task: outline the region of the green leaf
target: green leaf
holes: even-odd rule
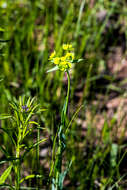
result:
[[[113,143],[111,147],[110,158],[110,162],[112,167],[115,167],[117,164],[117,159],[118,149],[118,145],[114,143]]]
[[[47,138],[46,138],[44,139],[43,139],[32,145],[31,148],[33,148],[37,146],[39,144],[47,140]]]
[[[123,89],[122,88],[117,86],[113,84],[109,84],[107,87],[107,89],[112,90],[117,92],[121,92],[119,93],[123,92]]]
[[[84,61],[84,59],[76,59],[71,62],[73,63],[78,63],[82,61]]]
[[[12,186],[8,184],[4,183],[5,184],[0,185],[0,187],[4,188],[6,188],[6,187],[10,189],[10,190],[14,190],[16,189]],[[0,189],[1,189],[2,188],[0,188]]]
[[[0,179],[0,185],[3,184],[9,175],[11,171],[12,167],[12,165],[10,165],[4,172],[1,176]]]
[[[64,103],[61,114],[61,122],[63,125],[66,118],[67,106],[68,100],[67,102],[67,98],[66,96]]]
[[[6,31],[4,29],[0,27],[0,32]]]
[[[20,184],[21,183],[25,180],[31,179],[32,178],[36,178],[34,177],[39,178],[43,177],[41,176],[43,175],[38,175],[33,174],[29,175],[24,178],[20,180]]]
[[[52,185],[51,189],[53,190],[57,189],[55,187],[55,179],[53,177],[52,181]]]
[[[1,130],[7,134],[10,139],[12,143],[12,144],[16,145],[15,141],[11,134],[10,135],[10,131],[9,130],[11,129],[7,128],[6,129],[1,127],[0,130]]]
[[[5,148],[1,146],[0,145],[0,149],[2,152],[6,157],[10,155],[9,154]]]
[[[49,178],[52,174],[54,166],[55,152],[56,146],[56,142],[58,134],[56,133],[55,137],[54,138],[53,142],[52,155],[51,165],[50,169]]]
[[[6,163],[7,162],[11,162],[19,159],[15,157],[8,157],[5,159],[0,161],[0,165]]]
[[[34,124],[38,126],[40,126],[37,122],[33,121],[29,121],[29,124]]]
[[[55,71],[59,69],[58,66],[57,66],[53,67],[53,68],[48,70],[47,73]]]
[[[8,42],[12,39],[7,39],[7,40],[0,39],[0,43],[3,43]]]
[[[4,114],[0,115],[0,120],[11,118],[12,116]]]
[[[73,121],[76,117],[79,112],[84,106],[85,105],[81,105],[76,111],[72,117],[72,118],[69,123],[66,129],[65,134],[66,134]]]
[[[42,108],[40,109],[35,113],[40,113],[48,110],[46,108]]]
[[[72,159],[68,165],[66,169],[63,173],[60,173],[59,180],[59,186],[60,190],[64,189],[63,188],[63,184],[65,177],[67,174],[71,166],[74,159],[73,157]]]
[[[26,155],[27,154],[34,148],[41,143],[47,140],[47,138],[46,138],[44,139],[43,139],[37,142],[31,146],[27,148],[27,149],[24,153],[21,159],[22,161]]]
[[[27,176],[24,178],[20,180],[20,184],[21,183],[25,180],[27,180],[35,177],[37,175],[33,174],[30,174],[32,175]]]

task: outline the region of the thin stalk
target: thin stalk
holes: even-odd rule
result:
[[[37,169],[39,169],[39,144],[38,142],[37,149]],[[37,142],[41,141],[40,140],[40,129],[38,127],[37,132]]]
[[[40,134],[40,129],[38,127],[37,132],[37,143],[38,143],[36,151],[37,151],[37,171],[39,171],[39,148]],[[38,177],[37,179],[37,187],[38,185]],[[38,187],[35,189],[38,190]]]
[[[20,149],[19,140],[17,143],[16,151],[16,155],[17,161],[16,159],[15,173],[15,184],[16,190],[19,190],[20,188],[20,163],[19,159],[20,155]]]
[[[65,71],[67,72],[68,84],[67,94],[63,108],[62,112],[61,121],[61,125],[64,125],[65,124],[65,120],[67,113],[68,104],[69,100],[70,86],[70,78],[69,71]]]
[[[70,78],[69,71],[67,71],[68,84],[67,97],[66,112],[67,112],[68,104],[69,100],[70,88]]]
[[[55,190],[60,190],[60,188],[61,188],[59,184],[61,171],[62,169],[62,157],[65,147],[65,139],[62,137],[65,136],[64,132],[65,126],[66,128],[65,124],[65,120],[67,115],[67,111],[69,99],[70,89],[70,78],[69,71],[65,71],[67,72],[68,84],[67,93],[65,101],[62,112],[61,119],[61,123],[58,134],[59,141],[58,142],[58,149],[57,153],[55,166],[56,166],[55,182],[56,188],[55,186]]]

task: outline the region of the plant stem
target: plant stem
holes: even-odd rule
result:
[[[19,190],[20,188],[20,163],[19,159],[20,153],[20,148],[19,141],[17,142],[16,153],[16,159],[17,157],[15,168],[15,184],[16,190]]]
[[[67,71],[68,84],[67,97],[66,110],[67,113],[68,104],[69,100],[70,88],[70,78],[69,71]]]
[[[67,71],[68,84],[67,93],[65,101],[62,112],[61,119],[61,124],[59,128],[58,137],[59,138],[58,145],[58,149],[56,157],[55,166],[56,173],[55,174],[55,190],[59,190],[61,189],[60,184],[61,184],[60,180],[60,176],[62,169],[62,159],[63,153],[65,149],[65,133],[64,135],[65,131],[64,133],[66,127],[65,124],[65,120],[67,115],[67,111],[69,99],[70,87],[70,78],[69,71]]]
[[[37,140],[38,144],[36,150],[37,156],[36,154],[37,158],[37,171],[39,171],[39,148],[40,134],[40,129],[38,127],[37,132]],[[38,183],[39,179],[37,177],[37,186],[36,190],[38,190]]]
[[[70,78],[69,71],[67,71],[68,85],[67,91],[67,95],[65,100],[65,104],[63,108],[63,113],[64,111],[63,116],[63,120],[65,123],[65,120],[67,113],[68,104],[69,100],[70,86]],[[63,122],[62,121],[62,123],[63,123]]]

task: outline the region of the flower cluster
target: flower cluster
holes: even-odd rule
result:
[[[74,57],[73,48],[71,44],[63,44],[62,49],[63,47],[64,53],[64,55],[60,57],[57,56],[55,51],[50,55],[49,60],[55,64],[56,65],[57,65],[60,70],[63,71],[69,70],[72,66],[72,61],[73,63]]]
[[[23,105],[25,106],[22,106],[22,112],[28,112],[29,111],[29,107],[28,109],[27,105]]]

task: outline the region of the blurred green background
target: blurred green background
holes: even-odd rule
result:
[[[49,189],[48,178],[52,144],[52,137],[55,133],[60,120],[60,113],[66,92],[67,82],[67,78],[65,74],[58,71],[53,73],[46,73],[52,66],[48,59],[52,51],[56,50],[60,54],[63,43],[71,43],[75,50],[75,54],[76,58],[84,58],[82,62],[75,64],[71,71],[71,88],[70,101],[68,113],[70,119],[76,110],[80,105],[84,105],[70,129],[67,142],[67,151],[65,155],[65,160],[69,161],[74,158],[72,166],[65,180],[65,190],[92,190],[96,189],[107,190],[118,189],[122,190],[127,188],[126,147],[127,149],[126,134],[126,108],[127,68],[127,56],[126,52],[127,42],[127,0],[121,0],[61,0],[0,0],[0,7],[0,80],[0,113],[9,113],[9,102],[14,100],[21,96],[32,97],[36,96],[37,100],[41,107],[47,109],[44,113],[38,116],[38,120],[42,126],[47,128],[47,132],[41,132],[41,136],[48,136],[48,140],[45,145],[40,147],[40,164],[39,169],[36,163],[36,151],[32,152],[23,166],[24,170],[23,176],[32,173],[40,173],[44,177],[38,181],[29,180],[27,186],[36,187],[40,189]],[[10,154],[14,151],[8,141],[7,136],[0,133],[0,144],[7,146]],[[7,127],[10,123],[6,121],[2,121],[0,126]],[[27,143],[31,143],[36,137],[36,129],[35,136],[30,136]],[[3,159],[3,154],[0,152],[0,158]],[[3,165],[0,166],[2,172]],[[13,178],[9,180],[13,182]],[[7,42],[2,41],[7,40]]]

